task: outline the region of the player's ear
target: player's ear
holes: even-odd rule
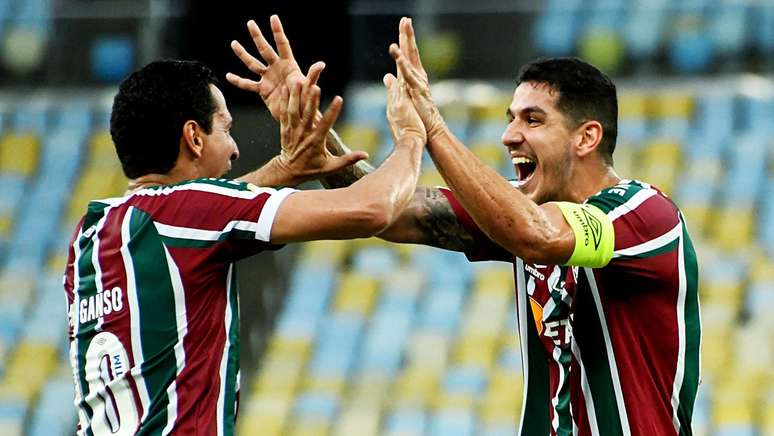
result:
[[[603,128],[600,122],[593,120],[587,121],[581,124],[576,131],[578,135],[578,140],[576,148],[576,152],[579,157],[582,157],[588,155],[594,151],[601,142],[603,135]]]
[[[201,136],[199,127],[197,122],[192,120],[187,120],[183,126],[181,140],[181,145],[192,154],[195,159],[201,157],[204,144]]]

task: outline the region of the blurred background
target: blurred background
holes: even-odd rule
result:
[[[703,381],[693,418],[695,435],[774,435],[774,152],[774,0],[509,0],[375,0],[327,1],[315,6],[278,1],[224,2],[169,0],[0,0],[0,432],[4,435],[71,435],[75,428],[72,377],[67,358],[66,311],[61,284],[67,241],[88,200],[120,195],[126,187],[108,131],[110,105],[118,82],[133,70],[158,57],[197,59],[208,63],[221,78],[228,71],[247,75],[227,46],[231,38],[249,42],[245,21],[253,17],[266,32],[269,14],[279,13],[303,69],[318,59],[328,64],[321,80],[324,96],[344,95],[346,113],[336,127],[350,147],[369,151],[377,163],[392,149],[384,115],[385,94],[379,79],[394,68],[386,48],[397,39],[397,22],[402,15],[413,16],[424,61],[446,119],[458,136],[481,158],[510,179],[514,171],[499,140],[519,65],[537,56],[579,55],[612,75],[620,90],[620,130],[615,162],[619,175],[646,180],[673,196],[686,214],[699,256],[703,330]],[[242,388],[238,432],[243,435],[515,435],[522,395],[521,366],[515,322],[512,272],[509,263],[468,263],[462,254],[369,240],[301,244],[241,262],[242,342]],[[278,152],[278,129],[257,98],[234,89],[221,83],[236,121],[233,131],[242,152],[234,175],[253,169]],[[427,158],[421,181],[424,186],[444,184]]]

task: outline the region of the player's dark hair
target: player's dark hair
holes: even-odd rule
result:
[[[134,72],[120,83],[118,92],[114,98],[110,123],[110,132],[125,174],[130,179],[151,173],[166,174],[174,167],[179,153],[179,143],[182,133],[182,128],[186,121],[193,120],[209,135],[212,128],[212,117],[216,109],[216,103],[212,95],[209,84],[217,85],[217,78],[207,66],[197,61],[161,60],[153,62]]]
[[[609,77],[591,64],[577,58],[541,58],[524,65],[519,74],[518,83],[527,82],[546,83],[559,92],[557,107],[576,127],[587,121],[594,120],[599,121],[603,128],[603,136],[598,148],[602,156],[608,164],[612,164],[613,160],[612,156],[616,146],[618,106],[616,88]]]

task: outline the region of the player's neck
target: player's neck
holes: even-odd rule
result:
[[[604,189],[615,185],[621,180],[612,166],[605,165],[583,166],[573,175],[572,180],[583,182],[577,183],[573,183],[566,197],[570,200],[577,203],[582,203],[589,197]]]
[[[125,195],[131,194],[135,192],[149,187],[174,184],[196,178],[197,176],[189,171],[185,171],[177,165],[170,172],[163,174],[150,173],[129,180]]]

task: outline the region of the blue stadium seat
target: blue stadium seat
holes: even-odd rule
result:
[[[475,418],[470,410],[438,410],[432,417],[429,428],[429,436],[471,436],[474,434]]]
[[[91,68],[94,77],[101,82],[109,84],[117,83],[131,72],[135,62],[135,50],[134,41],[129,36],[111,36],[100,36],[92,42],[90,54]]]
[[[43,136],[47,128],[48,122],[48,105],[44,102],[37,102],[33,104],[21,105],[16,108],[12,129],[17,132],[22,133],[36,133]]]
[[[361,358],[359,368],[362,372],[371,373],[377,373],[389,375],[395,374],[401,365],[404,347],[410,331],[413,317],[411,313],[387,316],[377,311],[371,320],[371,324],[362,347]]]
[[[39,402],[33,413],[28,433],[29,436],[48,436],[55,435],[62,436],[69,435],[75,428],[77,419],[73,407],[64,407],[71,404],[74,396],[72,378],[66,375],[49,380],[43,388]]]
[[[487,376],[483,368],[477,367],[453,366],[447,370],[443,380],[443,388],[446,392],[453,393],[467,394],[475,396],[481,395],[486,387],[487,383]]]
[[[755,44],[762,54],[770,54],[774,53],[774,7],[770,4],[760,4],[754,11],[754,16],[758,19],[753,29],[755,33],[753,37]]]
[[[375,246],[371,247],[365,247],[355,253],[352,260],[352,271],[377,277],[384,277],[388,275],[397,267],[398,261],[397,256],[391,248],[386,246]]]
[[[345,377],[353,364],[360,338],[362,329],[364,323],[362,318],[348,314],[333,314],[323,321],[317,341],[315,350],[310,365],[310,373],[316,376],[333,377]]]
[[[720,4],[712,8],[708,29],[716,49],[720,55],[732,55],[741,51],[747,46],[750,24],[750,18],[748,14],[749,7],[743,3],[739,2],[721,2]]]
[[[578,31],[578,16],[575,11],[561,10],[554,11],[548,10],[537,18],[534,28],[534,39],[536,48],[539,55],[548,56],[565,56],[571,54],[575,47],[575,41]]]
[[[294,413],[296,417],[307,420],[323,421],[328,422],[332,420],[338,409],[339,405],[339,399],[330,394],[317,392],[305,392],[298,396],[294,405]]]
[[[391,413],[387,418],[385,427],[388,434],[401,435],[420,435],[424,434],[427,423],[427,418],[424,411],[413,408],[401,408]]]
[[[417,320],[419,328],[424,328],[441,331],[450,334],[454,331],[459,321],[460,314],[467,292],[464,286],[451,286],[447,287],[434,287],[426,291],[417,316]]]

